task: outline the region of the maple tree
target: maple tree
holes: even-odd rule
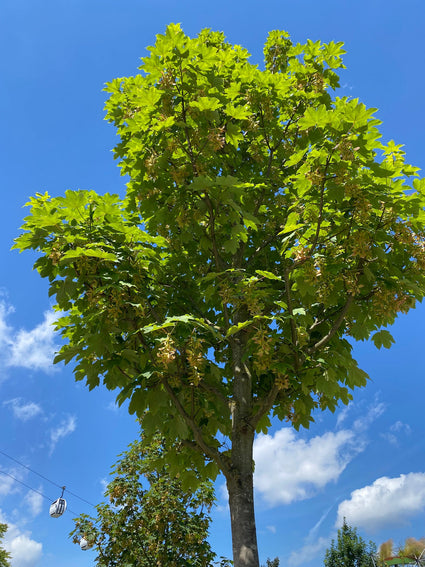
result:
[[[124,196],[67,190],[63,197],[36,194],[15,247],[40,251],[35,267],[47,278],[59,312],[57,327],[65,340],[55,361],[75,362],[75,377],[94,389],[102,381],[109,389],[119,389],[118,402],[129,400],[129,411],[144,417],[145,436],[153,438],[159,429],[165,438],[182,446],[178,454],[167,455],[170,470],[178,471],[188,486],[196,482],[193,467],[212,480],[220,471],[225,477],[229,494],[235,567],[259,566],[253,500],[253,441],[256,432],[269,430],[271,416],[291,422],[296,428],[309,425],[314,409],[334,411],[338,404],[349,402],[353,388],[366,385],[367,377],[353,358],[351,340],[372,339],[378,348],[389,347],[394,340],[386,327],[422,299],[425,287],[424,180],[417,177],[417,169],[406,163],[401,145],[381,143],[375,111],[354,99],[334,96],[344,53],[342,43],[314,41],[293,45],[287,32],[271,31],[264,48],[265,70],[251,63],[246,49],[226,42],[222,33],[203,30],[196,38],[187,37],[178,25],[170,25],[142,60],[141,73],[107,83],[106,118],[116,126],[120,140],[114,153],[128,182]]]
[[[214,502],[214,493],[211,481],[202,481],[196,489],[182,490],[181,481],[168,473],[167,465],[155,466],[166,446],[158,435],[149,445],[142,435],[139,440],[132,443],[115,464],[112,471],[113,479],[109,482],[105,492],[108,501],[97,505],[95,516],[83,514],[74,519],[75,527],[71,533],[74,543],[80,544],[81,537],[97,551],[96,565],[101,566],[164,567],[185,567],[189,565],[201,567],[210,567],[216,558],[207,539],[210,522],[209,511]],[[219,564],[224,567],[228,562],[223,561]]]

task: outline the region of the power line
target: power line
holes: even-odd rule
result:
[[[35,489],[22,481],[18,479],[11,474],[7,472],[0,469],[0,474],[6,475],[7,476],[11,478],[18,483],[24,486],[30,490],[38,494],[47,500],[52,503],[53,499],[52,498],[47,496],[39,490]],[[77,515],[77,513],[73,511],[67,506],[67,510],[73,514],[73,515]]]
[[[0,474],[2,474],[11,478],[15,481],[24,486],[32,491],[37,493],[43,497],[51,502],[53,501],[53,499],[47,496],[38,490],[33,488],[22,481],[18,479],[11,474],[7,472],[0,469]]]
[[[34,470],[28,466],[24,464],[15,458],[0,450],[0,454],[1,454],[34,474],[58,488],[63,489],[64,487],[56,483],[40,473]],[[64,489],[71,495],[75,497],[89,505],[95,508],[97,507],[92,503],[76,494],[68,489]],[[10,474],[0,470],[0,472],[9,476],[18,482],[19,482],[28,488],[38,493],[38,491],[26,485],[22,482],[15,478]]]

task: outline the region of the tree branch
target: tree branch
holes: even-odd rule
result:
[[[215,387],[205,383],[205,381],[201,380],[198,387],[208,392],[213,394],[219,398],[226,407],[228,407],[229,403],[229,399],[217,388],[215,388]]]
[[[215,227],[214,225],[215,221],[214,208],[208,194],[205,191],[205,195],[203,199],[207,206],[209,214],[210,237],[211,239],[213,250],[214,258],[216,265],[216,269],[219,271],[223,271],[223,261],[218,252],[217,244],[215,234]]]
[[[216,449],[207,444],[203,437],[201,430],[196,423],[187,413],[174,391],[171,387],[166,377],[163,374],[161,381],[165,388],[178,412],[190,429],[192,430],[196,443],[202,451],[204,455],[216,462],[220,469],[225,475],[230,469],[230,465],[224,455],[223,455]]]
[[[280,390],[280,388],[275,382],[273,386],[267,395],[262,401],[259,408],[250,421],[253,428],[255,430],[259,422],[263,416],[269,413],[273,406],[277,396]]]
[[[307,351],[308,354],[312,354],[322,347],[326,345],[333,337],[339,329],[354,299],[354,294],[350,294],[340,313],[329,332],[312,347]]]
[[[296,352],[298,341],[297,330],[293,316],[292,301],[290,291],[289,274],[289,270],[286,268],[284,277],[285,281],[285,292],[288,309],[290,316],[291,339],[294,351],[294,364],[297,374],[299,370],[299,359],[297,351]]]

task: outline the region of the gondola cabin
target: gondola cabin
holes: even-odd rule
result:
[[[81,549],[84,550],[88,550],[92,545],[83,537],[82,537],[79,544]]]
[[[56,500],[51,504],[50,508],[49,513],[51,517],[56,518],[60,517],[65,511],[67,506],[66,501],[65,499],[61,497]]]

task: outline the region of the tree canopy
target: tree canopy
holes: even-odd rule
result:
[[[324,563],[325,567],[375,567],[376,551],[376,545],[372,542],[367,543],[357,534],[357,529],[348,525],[344,518],[343,526],[338,530],[337,541],[333,540],[330,547],[326,552]]]
[[[214,501],[214,492],[211,482],[204,482],[195,490],[183,490],[181,480],[169,474],[166,466],[154,464],[165,449],[159,436],[148,445],[142,435],[139,441],[134,441],[122,455],[112,470],[113,478],[106,488],[105,495],[110,502],[98,504],[95,518],[84,513],[74,519],[75,527],[71,535],[77,545],[82,537],[97,550],[96,566],[103,566],[162,567],[208,567],[212,565],[215,555],[207,539],[210,522],[209,511]]]
[[[222,33],[205,30],[191,39],[175,24],[156,40],[135,76],[115,79],[107,85],[106,118],[116,126],[120,141],[114,150],[123,174],[129,177],[124,196],[69,190],[61,197],[39,194],[29,200],[31,209],[15,247],[41,252],[35,266],[49,281],[59,314],[57,326],[65,341],[55,361],[73,362],[76,380],[85,380],[90,390],[103,382],[109,389],[119,389],[118,401],[129,400],[130,412],[143,416],[146,436],[154,436],[159,428],[166,438],[183,446],[178,457],[168,454],[169,464],[190,482],[196,480],[192,466],[211,479],[220,471],[226,476],[232,514],[235,566],[258,566],[252,491],[252,449],[255,432],[267,432],[272,415],[297,427],[309,425],[314,409],[335,410],[339,402],[348,403],[353,388],[366,385],[367,375],[352,358],[352,340],[372,339],[378,348],[390,346],[393,340],[386,327],[423,298],[425,286],[424,180],[417,178],[417,168],[407,165],[401,145],[380,142],[379,119],[357,99],[334,96],[344,53],[342,43],[314,41],[293,45],[287,32],[271,31],[264,48],[265,69],[250,62],[247,50],[227,42]]]

